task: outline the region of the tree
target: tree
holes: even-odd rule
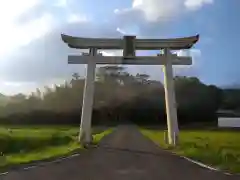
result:
[[[98,80],[99,80],[103,82],[112,83],[110,84],[115,83],[119,83],[121,82],[121,78],[122,74],[124,76],[126,75],[125,68],[121,66],[104,66],[99,68],[96,74]]]
[[[143,84],[148,82],[148,80],[150,76],[146,74],[141,74],[137,73],[136,77],[137,81],[138,81]]]
[[[75,74],[74,72],[72,76],[74,80],[78,80],[80,77],[80,75],[79,74],[75,72]]]
[[[97,76],[103,79],[95,82],[94,106],[93,119],[93,124],[98,123],[116,123],[123,120],[130,120],[136,123],[150,123],[166,124],[165,100],[163,84],[159,81],[149,79],[149,74],[138,74],[135,76],[126,71],[124,67],[120,66],[105,66],[97,69]],[[72,86],[66,82],[62,85],[55,85],[55,88],[45,87],[44,93],[38,89],[32,95],[27,98],[20,94],[12,97],[13,100],[7,105],[0,108],[0,122],[17,123],[53,123],[57,124],[62,123],[79,123],[81,111],[84,85],[84,79],[81,79],[78,73],[73,73]],[[178,105],[178,116],[180,124],[184,123],[203,122],[205,121],[210,122],[214,120],[216,111],[219,107],[240,108],[240,90],[222,90],[215,86],[211,85],[206,85],[197,78],[193,77],[182,77],[178,76],[174,78],[175,84],[176,97]],[[24,121],[19,121],[18,114],[25,113],[21,116]],[[39,98],[41,96],[44,98]]]
[[[24,94],[20,93],[12,96],[11,95],[11,100],[14,102],[24,102],[22,101],[26,100],[26,96]]]

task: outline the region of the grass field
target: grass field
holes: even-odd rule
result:
[[[229,171],[233,173],[240,173],[240,131],[225,131],[189,130],[181,130],[179,140],[180,138],[178,147],[174,148],[170,147],[164,143],[164,131],[160,130],[151,130],[142,128],[141,131],[143,134],[161,146],[162,148],[170,150],[177,154],[185,156],[198,161],[223,170]]]
[[[28,163],[33,161],[42,160],[65,155],[70,153],[78,149],[82,148],[77,141],[77,139],[79,128],[77,127],[68,127],[58,126],[54,127],[44,126],[32,127],[34,126],[25,127],[27,126],[4,127],[0,126],[0,154],[1,152],[0,161],[0,168],[5,168],[3,167],[19,164]],[[102,127],[93,128],[94,142],[97,143],[104,135],[109,134],[112,130],[111,128],[106,130],[106,128]]]

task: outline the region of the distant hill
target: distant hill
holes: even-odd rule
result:
[[[221,86],[221,88],[226,89],[240,89],[240,84],[229,84],[231,85],[227,85]]]

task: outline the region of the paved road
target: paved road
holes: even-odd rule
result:
[[[146,180],[225,180],[239,180],[240,176],[229,176],[200,167],[181,158],[161,150],[149,140],[140,134],[140,132],[133,126],[120,126],[117,130],[110,135],[104,138],[100,145],[100,147],[81,152],[79,156],[56,163],[49,164],[39,167],[27,170],[21,170],[9,172],[7,175],[0,176],[0,180],[69,180]]]

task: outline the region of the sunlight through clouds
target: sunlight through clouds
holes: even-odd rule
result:
[[[40,37],[44,34],[50,29],[50,25],[52,24],[52,17],[49,13],[45,13],[43,16],[28,23],[23,25],[16,23],[16,19],[21,15],[35,6],[39,5],[40,1],[38,0],[21,0],[23,1],[7,0],[9,1],[5,1],[0,4],[0,20],[2,24],[1,29],[0,37],[1,41],[0,43],[4,44],[5,45],[1,46],[0,53],[0,57],[10,52],[16,48],[20,46],[28,44],[32,40]]]

